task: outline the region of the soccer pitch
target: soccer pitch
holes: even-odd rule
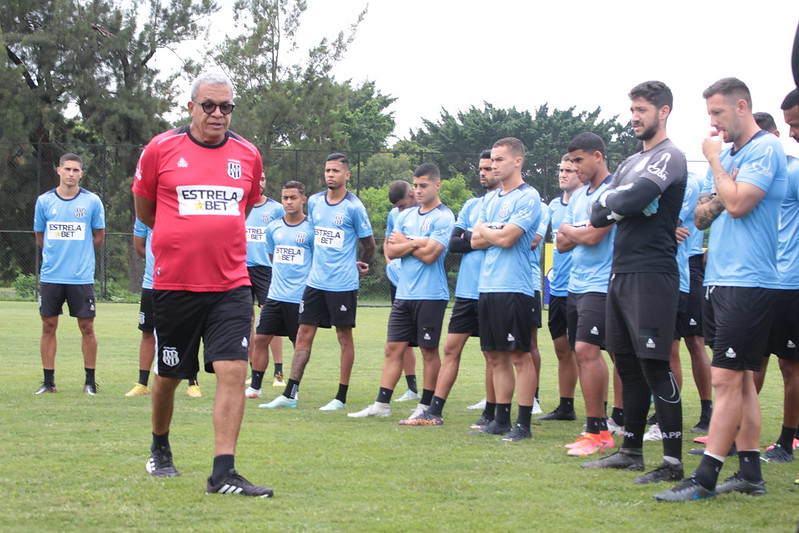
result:
[[[318,412],[336,393],[338,380],[338,348],[333,331],[320,329],[300,391],[298,409],[268,410],[256,407],[283,392],[265,379],[263,400],[248,400],[236,456],[237,469],[252,482],[273,486],[275,498],[263,499],[203,494],[213,454],[212,408],[214,376],[199,375],[204,398],[190,399],[180,385],[170,439],[180,478],[153,479],[144,470],[151,440],[149,397],[124,398],[138,376],[138,304],[99,304],[95,325],[99,344],[97,374],[100,390],[96,397],[84,396],[80,338],[75,319],[65,316],[60,319],[56,368],[57,394],[33,396],[41,379],[40,320],[34,302],[0,302],[0,343],[3,355],[0,400],[2,407],[2,467],[0,471],[0,531],[10,531],[538,531],[795,531],[799,520],[799,462],[762,465],[769,494],[759,497],[731,494],[704,501],[681,504],[656,503],[651,496],[667,485],[634,486],[636,472],[581,470],[583,459],[566,456],[564,445],[579,436],[585,413],[577,387],[577,422],[533,422],[533,439],[516,443],[499,442],[498,437],[466,434],[479,412],[464,409],[483,397],[484,361],[475,338],[466,345],[458,379],[444,409],[443,427],[402,427],[397,424],[415,405],[393,403],[390,419],[351,419],[345,415],[373,402],[378,389],[388,308],[360,307],[355,332],[356,358],[346,411]],[[772,362],[761,399],[763,410],[763,447],[779,435],[782,413],[782,381],[776,361]],[[553,409],[558,401],[556,361],[546,327],[538,333],[542,355],[541,402],[545,413]],[[688,432],[698,419],[699,404],[686,351],[683,356],[685,428]],[[644,449],[647,471],[661,464],[661,443],[646,442]],[[737,472],[738,458],[728,458],[721,479]],[[685,453],[686,475],[697,465],[699,457]],[[290,366],[291,350],[287,340],[284,344],[286,375]],[[400,378],[395,397],[405,391],[405,380]],[[687,434],[683,451],[696,446]],[[422,362],[419,355],[416,368],[421,385]]]

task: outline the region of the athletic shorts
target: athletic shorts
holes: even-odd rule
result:
[[[688,302],[691,293],[680,292],[679,295],[677,316],[673,338],[676,340],[680,340],[687,335],[683,332],[689,327],[689,319],[687,314]]]
[[[478,300],[462,298],[457,298],[452,309],[448,329],[448,333],[455,334],[468,334],[472,337],[479,337],[479,323]]]
[[[540,291],[534,291],[534,299],[532,311],[533,315],[532,319],[534,328],[539,329],[542,327],[542,312],[541,295]]]
[[[734,370],[746,370],[759,371],[763,355],[767,350],[769,334],[771,330],[776,291],[772,289],[742,287],[708,286],[705,292],[705,304],[703,310],[705,344],[711,347],[713,352],[712,366]]]
[[[66,284],[59,284],[40,282],[39,307],[41,316],[60,316],[63,312],[63,304],[67,301],[70,317],[83,318],[94,318],[96,314],[95,292],[93,284],[76,285]]]
[[[568,293],[566,307],[567,334],[571,350],[575,349],[576,342],[583,342],[605,348],[605,332],[606,294],[595,292],[583,293],[585,294]]]
[[[447,300],[407,300],[397,299],[392,306],[388,320],[387,335],[387,342],[408,342],[408,346],[416,346],[424,348],[438,348],[444,316],[447,304]]]
[[[247,268],[252,286],[253,299],[261,306],[265,304],[271,283],[272,275],[272,267],[259,265],[255,266],[248,266]]]
[[[612,353],[625,354],[634,353],[640,358],[669,361],[675,328],[679,299],[679,276],[678,272],[670,273],[643,272],[639,273],[620,273],[612,274],[609,282],[606,306],[606,349]]]
[[[154,331],[153,309],[153,289],[142,288],[140,300],[139,322],[138,329],[141,331],[151,333]]]
[[[256,328],[256,334],[288,337],[293,344],[296,340],[298,327],[299,309],[300,304],[267,299],[261,309]]]
[[[478,302],[480,344],[482,351],[513,351],[530,352],[531,331],[533,326],[534,297],[520,293],[481,293]]]
[[[167,290],[154,290],[153,295],[156,348],[156,373],[163,377],[182,379],[193,377],[199,370],[198,354],[201,340],[204,347],[204,367],[206,372],[213,373],[213,361],[247,360],[252,324],[252,295],[250,286],[243,286],[222,292],[198,292]]]
[[[678,327],[682,328],[681,333],[683,337],[695,335],[702,336],[702,311],[704,296],[704,268],[703,264],[704,254],[700,254],[689,257],[690,279],[690,288],[687,299],[685,312],[686,316],[686,323],[680,326],[678,317]]]
[[[299,324],[306,324],[326,328],[333,326],[340,327],[355,327],[355,322],[357,306],[357,290],[337,292],[321,290],[306,286],[299,309]]]
[[[795,359],[799,358],[796,345],[799,340],[799,290],[775,290],[774,313],[766,355],[773,353],[783,359]]]
[[[554,296],[550,295],[548,310],[548,327],[550,335],[553,340],[561,337],[567,334],[567,296]]]

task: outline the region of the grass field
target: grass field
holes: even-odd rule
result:
[[[344,412],[321,412],[316,409],[335,396],[339,363],[334,333],[321,330],[301,390],[299,408],[292,410],[258,410],[258,401],[249,399],[237,454],[237,468],[253,482],[272,485],[276,496],[271,500],[204,495],[205,479],[211,469],[213,439],[211,412],[214,387],[213,376],[199,376],[205,397],[191,400],[180,387],[171,437],[179,478],[154,480],[143,470],[150,444],[149,397],[124,398],[137,376],[138,306],[129,304],[99,304],[96,328],[100,346],[97,374],[101,392],[94,398],[82,395],[83,374],[76,320],[62,317],[56,366],[57,395],[33,396],[42,376],[38,350],[40,324],[35,303],[1,302],[0,309],[2,452],[0,475],[0,530],[5,531],[646,531],[795,531],[799,520],[799,462],[763,467],[769,495],[755,498],[735,494],[688,504],[655,503],[651,494],[667,487],[633,485],[634,473],[580,469],[581,459],[568,457],[562,445],[577,438],[583,421],[535,423],[532,440],[512,444],[500,442],[494,437],[467,435],[468,426],[480,413],[464,409],[482,397],[483,360],[475,340],[467,344],[460,375],[444,411],[445,426],[430,428],[399,427],[396,422],[413,407],[394,403],[391,419],[350,420]],[[377,392],[388,309],[360,308],[355,332],[356,358],[347,412],[371,404]],[[781,377],[774,363],[762,396],[764,427],[762,445],[769,444],[780,433],[782,406]],[[554,354],[547,333],[542,329],[541,399],[545,413],[555,407],[558,397]],[[686,357],[684,407],[686,429],[698,420],[699,404]],[[645,443],[647,468],[660,464],[661,443]],[[732,458],[722,473],[723,478],[737,470],[737,459]],[[698,457],[686,454],[686,474],[698,464]],[[265,386],[267,401],[282,391]],[[584,414],[578,392],[578,418]],[[404,392],[404,378],[396,389]]]

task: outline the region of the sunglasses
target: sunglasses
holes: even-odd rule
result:
[[[231,114],[236,104],[231,103],[227,103],[217,104],[210,102],[200,102],[191,100],[196,104],[200,105],[203,111],[207,114],[212,114],[216,110],[217,106],[223,115],[227,115]]]

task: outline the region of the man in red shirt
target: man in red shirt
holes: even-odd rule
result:
[[[200,340],[204,346],[204,369],[217,376],[217,390],[214,405],[215,450],[212,475],[208,479],[206,493],[232,493],[263,497],[272,497],[272,488],[255,486],[237,473],[234,466],[235,449],[243,415],[245,399],[242,393],[246,373],[252,314],[252,296],[246,263],[245,217],[260,196],[259,180],[262,172],[261,155],[255,146],[228,129],[233,109],[233,88],[227,77],[219,71],[206,71],[193,82],[188,108],[192,123],[157,135],[143,150],[136,171],[133,187],[136,216],[153,230],[152,246],[154,257],[153,287],[156,342],[156,374],[152,394],[152,425],[153,441],[146,471],[157,478],[179,475],[172,461],[169,432],[173,412],[175,390],[180,381],[197,372]]]

